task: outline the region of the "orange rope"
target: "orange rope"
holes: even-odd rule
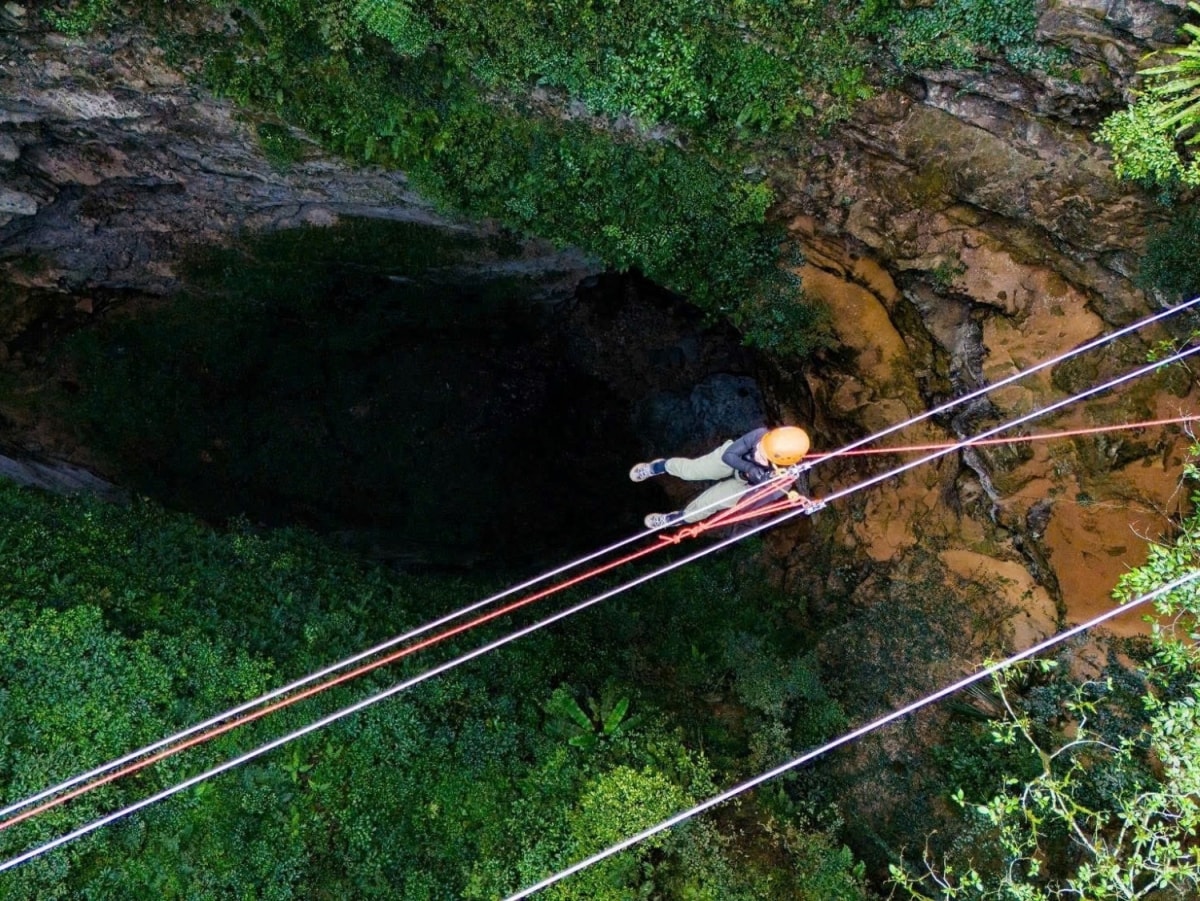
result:
[[[153,764],[247,724],[261,719],[267,715],[409,656],[414,653],[529,605],[537,601],[661,549],[664,544],[651,544],[624,556],[533,593],[460,624],[437,633],[420,641],[391,652],[386,655],[279,699],[268,705],[240,715],[200,732],[185,740],[98,777],[0,821],[0,832],[102,786],[145,769]]]
[[[969,442],[969,446],[980,446],[1055,439],[1090,434],[1189,422],[1200,419],[1200,413],[1175,418],[1075,429],[1043,434],[985,439],[975,442]],[[866,448],[848,451],[836,455],[839,456],[885,454],[945,449],[961,442],[940,443],[882,448]],[[809,453],[808,458],[820,459],[831,454],[825,453]]]

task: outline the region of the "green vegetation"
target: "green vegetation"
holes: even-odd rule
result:
[[[206,79],[217,91],[302,128],[345,156],[405,169],[422,192],[448,209],[587,249],[618,270],[633,267],[743,330],[749,343],[781,356],[802,357],[828,340],[826,325],[777,258],[782,235],[767,217],[775,192],[761,175],[764,135],[783,135],[790,146],[805,132],[833,126],[874,90],[889,57],[906,67],[976,64],[981,55],[999,54],[1026,68],[1037,61],[1030,0],[942,0],[927,8],[909,9],[888,0],[829,0],[804,4],[751,0],[722,5],[703,0],[569,0],[533,5],[497,0],[250,0],[230,6],[240,26],[235,42],[225,33],[190,39],[196,59],[209,60]],[[297,148],[280,129],[259,128],[266,152],[281,166],[295,161]],[[72,16],[94,23],[105,4],[74,5]],[[172,35],[174,49],[188,43]]]
[[[696,736],[713,730],[707,702],[685,689],[695,678],[733,685],[787,749],[841,723],[797,651],[777,645],[778,623],[791,604],[754,578],[750,558],[734,557],[651,583],[653,588],[489,656],[1,876],[0,895],[8,899],[211,898],[496,898],[707,796],[744,773],[748,735],[728,737],[717,757],[700,752]],[[223,535],[143,502],[126,509],[79,500],[60,500],[0,483],[0,670],[5,696],[0,709],[0,792],[16,799],[485,594],[489,587],[472,580],[392,575],[336,554],[304,532],[233,529]],[[779,797],[741,806],[735,824],[711,817],[674,831],[549,893],[558,898],[866,899],[860,872],[841,845],[795,802]],[[376,690],[429,663],[414,661],[322,695],[0,834],[0,852],[5,858]],[[692,667],[697,654],[710,663],[674,685],[667,673]],[[660,672],[640,688],[638,673]]]
[[[498,0],[461,1],[367,0],[328,2],[247,2],[240,49],[218,41],[207,76],[216,89],[303,127],[342,154],[404,168],[422,192],[455,211],[498,219],[520,230],[587,249],[617,269],[633,267],[739,327],[749,343],[779,356],[804,356],[827,341],[827,327],[777,256],[781,234],[768,220],[774,192],[762,177],[758,136],[830,127],[872,93],[874,41],[885,42],[904,66],[974,63],[979,52],[1000,53],[1027,67],[1034,58],[1034,8],[1030,0],[943,0],[928,10],[836,0],[807,4],[752,0],[723,5],[701,0],[629,0],[620,4],[572,0],[529,6]],[[633,117],[633,129],[615,131],[601,126],[620,117]],[[532,88],[551,89],[548,99],[532,101]]]
[[[805,304],[793,278],[777,265],[781,232],[765,220],[773,195],[767,183],[743,176],[744,154],[687,153],[671,142],[616,136],[569,117],[543,116],[514,102],[499,103],[475,74],[466,50],[434,49],[415,58],[390,53],[370,43],[370,35],[353,27],[354,17],[332,20],[303,4],[264,4],[254,19],[242,18],[243,46],[231,50],[224,39],[211,43],[207,79],[217,90],[297,124],[341,154],[404,169],[422,192],[446,208],[473,216],[495,218],[519,230],[590,250],[616,269],[637,268],[656,281],[683,294],[709,313],[729,318],[755,343],[783,354],[803,355],[825,339],[820,315]]]
[[[767,182],[743,174],[758,168],[753,136],[788,131],[803,123],[826,126],[846,116],[855,103],[869,95],[870,37],[891,40],[903,65],[970,64],[980,48],[1011,55],[1032,47],[1033,5],[1015,0],[978,5],[944,2],[929,10],[863,7],[841,0],[812,4],[743,1],[726,8],[698,0],[642,0],[617,5],[567,0],[531,8],[497,0],[456,3],[368,2],[320,4],[294,1],[248,4],[255,17],[243,19],[243,47],[215,44],[207,78],[218,90],[302,126],[342,154],[404,168],[423,192],[452,210],[499,219],[515,228],[588,249],[616,268],[633,267],[737,325],[750,343],[780,356],[804,356],[827,339],[824,321],[777,258],[781,234],[767,222],[774,194]],[[562,100],[579,100],[594,117],[632,116],[641,126],[622,136],[579,117]],[[558,89],[564,97],[537,105],[527,100],[533,85]],[[669,133],[655,138],[645,129],[662,124]],[[391,54],[371,43],[385,37]]]
[[[999,54],[1019,70],[1050,69],[1061,61],[1058,56],[1037,46],[1034,39],[1037,22],[1036,4],[1030,0],[945,0],[931,4],[894,4],[877,0],[867,4],[873,13],[863,15],[864,26],[887,43],[896,61],[905,69],[925,69],[946,66],[969,68],[979,65],[981,52]]]
[[[838,732],[855,713],[888,703],[894,683],[918,688],[982,604],[963,604],[931,561],[887,573],[891,603],[882,610],[844,611],[839,659],[797,628],[797,598],[781,594],[753,563],[754,550],[687,569],[474,664],[1,878],[0,895],[16,898],[189,898],[496,897]],[[894,70],[1006,60],[1019,69],[1053,64],[1034,46],[1034,6],[1026,0],[946,0],[914,8],[891,2],[627,1],[252,0],[225,4],[234,32],[173,38],[204,64],[206,82],[249,109],[267,157],[281,169],[304,161],[295,126],[352,160],[400,168],[439,206],[588,249],[616,268],[636,268],[738,326],[749,342],[778,356],[803,355],[824,340],[822,322],[781,262],[766,156],[836,124]],[[0,487],[0,735],[0,787],[18,796],[489,592],[482,579],[400,575],[354,563],[301,532],[261,532],[242,522],[222,535],[143,503],[125,511]],[[414,528],[428,528],[437,503],[410,474],[460,423],[443,422],[428,446],[403,443],[409,420],[363,438],[370,410],[434,416],[386,379],[430,372],[427,342],[403,336],[459,314],[394,280],[368,298],[339,289],[348,267],[390,264],[395,238],[356,224],[350,234],[304,232],[211,258],[186,315],[115,324],[78,345],[84,423],[153,490],[204,462],[239,490],[265,492],[261,511],[307,516],[323,502],[367,510],[376,498],[323,476],[348,447],[377,490],[379,460],[399,459]],[[1113,668],[1100,689],[1034,675],[997,698],[1013,716],[957,723],[924,786],[957,780],[972,819],[962,840],[993,855],[965,879],[941,869],[930,883],[897,873],[911,891],[968,895],[990,878],[1017,897],[1079,883],[1097,896],[1117,869],[1071,842],[1070,827],[1120,832],[1107,810],[1130,811],[1129,844],[1112,843],[1119,865],[1153,859],[1186,882],[1161,824],[1185,810],[1187,765],[1159,772],[1154,765],[1194,753],[1195,725],[1184,718],[1195,685],[1166,659],[1146,684]],[[730,810],[664,836],[550,893],[558,898],[867,898],[862,876],[826,807],[832,788],[798,775]],[[9,854],[360,696],[348,687],[0,837]],[[463,303],[477,329],[464,352],[486,361],[504,291]],[[436,542],[497,547],[511,535],[454,520],[436,525]],[[90,0],[54,21],[66,31],[92,28],[113,6]],[[466,475],[463,492],[490,492],[472,464],[421,475],[428,486]],[[296,419],[283,397],[322,404],[326,418]],[[883,794],[888,805],[913,783],[900,766]],[[479,379],[475,370],[443,381],[464,398]],[[453,263],[452,248],[423,248],[429,269]],[[1075,730],[1069,747],[1045,764],[1066,723]],[[187,487],[193,509],[215,492],[204,482]],[[335,361],[328,372],[305,363],[314,347]],[[953,265],[932,270],[941,290],[953,287]],[[391,684],[397,672],[369,677],[368,688]],[[1158,791],[1166,806],[1132,805]],[[1161,705],[1142,715],[1130,700]]]
[[[802,357],[828,341],[827,324],[777,257],[782,234],[767,218],[775,193],[761,176],[759,138],[829,127],[843,118],[882,81],[885,56],[905,68],[976,65],[981,54],[1000,54],[1025,68],[1040,62],[1033,41],[1034,10],[1030,0],[945,0],[912,10],[890,0],[829,0],[802,4],[755,0],[718,5],[705,0],[563,0],[530,6],[499,0],[250,0],[230,6],[240,25],[240,46],[223,33],[191,40],[196,58],[210,60],[206,80],[219,91],[307,130],[339,154],[405,169],[421,192],[451,210],[587,249],[618,270],[633,267],[741,329],[749,343],[779,356]],[[85,0],[54,16],[56,26],[76,33],[94,27],[112,12],[109,0]],[[270,124],[258,127],[265,152],[282,169],[298,160],[300,148],[285,130]],[[629,117],[633,128],[613,130],[605,126]],[[534,102],[532,89],[549,89],[549,96]]]
[[[942,260],[930,271],[929,275],[935,290],[939,293],[947,293],[952,292],[955,282],[968,270],[956,253],[950,259]]]
[[[1191,37],[1191,42],[1156,54],[1172,57],[1171,62],[1143,69],[1141,73],[1147,85],[1131,106],[1112,115],[1103,124],[1095,137],[1112,148],[1117,176],[1157,186],[1173,193],[1181,187],[1200,187],[1200,158],[1193,149],[1200,141],[1200,27],[1189,23],[1183,26],[1184,32]],[[1200,4],[1191,1],[1188,7],[1195,13],[1200,14]]]
[[[72,36],[82,36],[107,23],[113,15],[115,0],[76,0],[68,5],[66,10],[48,9],[43,13],[47,22],[57,30]]]
[[[985,769],[1003,784],[988,792],[977,774],[964,780],[969,788],[954,795],[970,825],[945,859],[926,857],[926,872],[918,875],[893,866],[893,875],[909,897],[920,899],[1150,899],[1191,896],[1200,886],[1200,865],[1194,840],[1200,825],[1200,725],[1196,714],[1200,693],[1200,653],[1196,645],[1200,593],[1193,582],[1156,600],[1158,619],[1140,665],[1132,671],[1113,659],[1097,677],[1081,682],[1066,674],[1055,674],[1051,662],[996,681],[994,702],[1000,713],[983,728],[997,747]],[[1123,577],[1114,596],[1128,601],[1195,571],[1200,550],[1200,513],[1192,513],[1171,545],[1153,546],[1147,563]]]
[[[805,117],[830,121],[844,116],[861,95],[868,48],[856,38],[856,6],[843,0],[813,4],[783,4],[766,0],[743,0],[726,6],[703,0],[626,0],[620,3],[566,0],[534,6],[489,0],[455,3],[444,0],[344,0],[333,2],[289,1],[245,4],[270,28],[313,24],[328,48],[368,48],[365,36],[382,37],[399,57],[435,59],[458,78],[467,75],[485,88],[523,91],[535,84],[560,90],[602,116],[631,115],[646,124],[669,123],[707,141],[709,146],[723,146],[729,137],[787,128]]]
[[[304,142],[291,133],[287,127],[274,123],[264,122],[257,125],[256,130],[260,145],[264,153],[276,168],[285,171],[303,158],[305,147]]]
[[[1200,241],[1200,204],[1178,205],[1172,209],[1170,222],[1148,238],[1138,282],[1143,286],[1160,291],[1172,302],[1180,302],[1200,295]]]

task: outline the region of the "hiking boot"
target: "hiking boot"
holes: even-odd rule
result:
[[[684,516],[683,512],[676,511],[668,513],[652,513],[647,515],[644,520],[645,528],[652,530],[657,530],[670,527],[683,522]]]
[[[629,478],[634,482],[640,482],[655,476],[664,474],[666,472],[665,459],[660,458],[650,462],[639,462],[632,467],[629,474]]]

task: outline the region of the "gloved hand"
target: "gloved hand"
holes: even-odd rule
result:
[[[821,501],[815,501],[809,497],[797,491],[794,488],[786,492],[786,496],[789,501],[807,515],[811,515],[824,508],[825,503]]]
[[[746,472],[746,481],[751,485],[757,485],[772,478],[772,473],[769,469],[762,467],[754,467]]]

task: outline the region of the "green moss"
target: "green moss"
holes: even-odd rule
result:
[[[923,208],[936,207],[953,194],[953,182],[951,173],[932,161],[911,178],[904,181],[901,188],[909,194],[915,204]]]
[[[941,260],[930,272],[930,278],[936,292],[943,294],[950,292],[953,288],[955,281],[966,272],[966,267],[955,253],[950,260]]]
[[[1170,221],[1149,237],[1138,280],[1141,286],[1161,292],[1172,304],[1200,296],[1200,242],[1200,204],[1180,204],[1171,210]]]
[[[285,171],[304,158],[305,144],[286,127],[275,123],[263,122],[256,125],[256,131],[263,153],[275,168]]]

